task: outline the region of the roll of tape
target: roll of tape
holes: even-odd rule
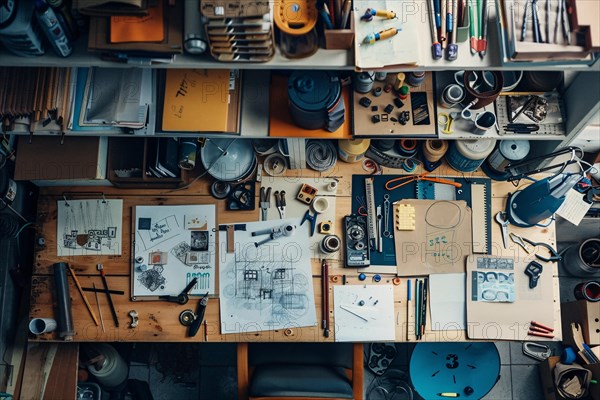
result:
[[[325,253],[333,253],[340,250],[341,245],[341,241],[339,237],[335,235],[326,235],[321,242],[320,247],[321,251]]]
[[[327,191],[330,192],[334,192],[336,191],[338,186],[338,182],[336,181],[333,181],[329,182],[326,188]]]
[[[141,256],[139,256],[135,258],[135,263],[138,264],[143,264],[144,260],[145,259]]]
[[[312,207],[315,212],[320,214],[326,211],[329,207],[329,201],[326,197],[322,196],[318,196],[313,200],[312,205]]]
[[[231,191],[231,186],[229,183],[221,181],[215,181],[211,186],[211,195],[217,199],[223,199],[227,197]]]
[[[280,176],[284,174],[287,169],[287,163],[285,158],[282,154],[278,153],[274,153],[267,156],[263,162],[263,169],[268,175],[273,176]]]
[[[423,154],[426,160],[432,163],[439,161],[445,154],[448,148],[448,142],[443,140],[435,139],[426,140],[423,146]]]

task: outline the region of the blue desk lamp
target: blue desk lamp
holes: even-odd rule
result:
[[[582,176],[578,174],[558,174],[552,177],[542,179],[537,181],[523,189],[515,192],[508,197],[506,213],[511,224],[521,227],[531,227],[552,216],[562,204],[568,191],[575,186]]]

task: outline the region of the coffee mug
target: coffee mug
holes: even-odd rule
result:
[[[48,318],[33,318],[29,324],[29,328],[30,332],[36,335],[52,332],[56,329],[57,325],[56,319]]]
[[[494,113],[490,111],[486,111],[478,114],[475,118],[475,129],[473,132],[474,134],[483,135],[491,128],[496,124],[496,117]]]

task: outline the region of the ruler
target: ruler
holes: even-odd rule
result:
[[[374,192],[374,179],[370,177],[365,179],[365,186],[367,213],[367,221],[369,236],[370,239],[375,241],[375,248],[378,248],[376,220],[375,222],[376,212]]]
[[[473,253],[484,254],[488,254],[488,244],[489,238],[487,233],[489,221],[486,209],[486,206],[488,194],[485,185],[477,184],[471,184],[471,202],[472,216],[471,220],[472,224],[472,247]]]

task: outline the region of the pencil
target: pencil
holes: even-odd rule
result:
[[[76,275],[75,272],[69,264],[67,264],[67,266],[73,279],[78,290],[96,326],[100,326],[97,318],[94,313],[88,300],[84,293]]]
[[[421,292],[421,283],[419,279],[416,279],[415,282],[415,334],[416,340],[420,340],[420,314]]]
[[[411,281],[409,278],[407,281],[407,341],[411,341],[411,335],[410,331],[411,321],[412,320],[411,315],[412,300],[411,287]]]

